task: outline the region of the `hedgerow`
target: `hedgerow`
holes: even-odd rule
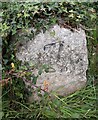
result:
[[[14,2],[10,3],[4,2],[2,2],[2,10],[1,15],[2,19],[2,23],[0,23],[0,27],[2,39],[2,82],[0,83],[3,87],[2,86],[3,92],[2,97],[1,97],[3,101],[3,110],[4,114],[3,119],[11,119],[18,118],[16,119],[24,118],[22,119],[35,118],[41,118],[45,117],[47,118],[52,117],[56,117],[56,112],[58,111],[58,117],[77,117],[81,116],[86,118],[95,117],[96,119],[95,111],[95,107],[93,108],[92,106],[96,104],[95,101],[95,89],[92,78],[95,78],[96,74],[96,66],[95,62],[96,56],[95,50],[98,42],[96,37],[97,33],[96,34],[96,29],[98,10],[98,2],[87,3],[85,2],[54,2],[38,3],[22,2],[24,3]],[[66,98],[63,99],[56,96],[56,101],[54,102],[49,99],[49,95],[48,97],[46,93],[45,99],[43,96],[42,99],[41,104],[37,102],[33,101],[32,100],[32,104],[28,104],[28,97],[29,97],[31,93],[26,89],[24,81],[24,77],[25,75],[25,79],[32,79],[32,83],[36,88],[36,83],[37,79],[42,73],[44,71],[48,72],[48,68],[45,64],[39,68],[39,67],[35,65],[31,65],[28,63],[23,64],[22,66],[21,61],[17,60],[15,55],[16,51],[15,47],[16,49],[17,44],[13,43],[13,37],[23,30],[27,32],[26,36],[30,39],[34,37],[42,30],[44,32],[50,27],[55,24],[58,24],[63,27],[73,30],[73,28],[77,29],[81,26],[86,32],[88,43],[88,47],[89,55],[88,57],[90,62],[89,63],[88,74],[87,72],[88,82],[89,86],[83,91],[85,91],[83,94],[81,90],[79,94],[78,92],[73,98],[68,97],[70,98],[67,99],[74,99],[74,97],[77,97],[80,107],[79,105],[78,110],[69,107],[67,110],[67,108],[63,108],[63,105],[66,104]],[[87,109],[83,108],[83,112],[81,109],[81,105],[86,106],[85,102],[90,101],[90,104],[93,99],[94,99],[94,103],[93,101],[90,111],[89,105],[87,105]],[[39,70],[39,74],[36,76],[31,74],[31,70],[35,69],[34,68]],[[36,30],[36,32],[32,30],[28,32],[28,28],[32,28],[33,26]],[[85,96],[83,96],[84,100],[81,101],[78,97],[80,98],[80,93]],[[90,91],[92,97],[90,98],[89,99],[88,91]],[[18,36],[16,41],[20,42],[21,40]],[[61,105],[61,108],[57,109],[57,111],[56,110],[56,106],[58,106]],[[73,101],[70,101],[72,102],[67,104],[71,105]],[[42,106],[45,106],[44,109],[42,109]],[[50,107],[46,106],[50,104]],[[77,114],[72,114],[73,112]],[[87,99],[84,98],[87,96]],[[38,90],[39,92],[39,87]],[[75,105],[75,100],[74,103]]]

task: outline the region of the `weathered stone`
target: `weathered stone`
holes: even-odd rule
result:
[[[80,89],[85,86],[87,80],[86,76],[86,72],[88,65],[87,51],[86,40],[86,36],[84,30],[80,29],[73,32],[68,29],[64,28],[60,28],[60,26],[58,25],[54,25],[53,27],[48,30],[44,33],[42,32],[37,35],[36,35],[35,39],[33,39],[30,41],[29,41],[19,49],[19,51],[16,55],[19,60],[26,61],[32,61],[33,63],[42,64],[46,64],[51,65],[54,70],[47,73],[44,72],[38,79],[36,84],[37,86],[41,86],[42,89],[46,89],[44,88],[47,87],[47,91],[51,92],[52,91],[56,92],[59,95],[67,95],[72,93]]]

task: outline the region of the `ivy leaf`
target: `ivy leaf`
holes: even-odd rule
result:
[[[17,33],[16,29],[13,29],[12,31],[12,35],[16,34]]]
[[[28,13],[24,12],[24,16],[25,18],[30,16]]]
[[[74,14],[73,13],[69,15],[70,18],[74,18]]]
[[[32,80],[33,84],[36,84],[38,78],[38,74],[36,77],[34,74],[33,78],[33,82]]]
[[[23,15],[20,13],[18,13],[17,15],[17,19],[18,18]]]
[[[43,71],[42,67],[38,72],[39,75],[41,75]]]

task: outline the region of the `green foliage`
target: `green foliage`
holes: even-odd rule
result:
[[[94,83],[94,79],[96,75],[96,69],[95,71],[96,66],[95,62],[96,56],[95,50],[98,43],[97,37],[96,27],[96,23],[97,19],[96,19],[98,12],[98,2],[93,3],[77,2],[62,2],[64,3],[59,2],[53,3],[55,2],[37,3],[28,3],[10,2],[12,3],[3,2],[2,5],[2,11],[0,15],[1,17],[2,15],[2,23],[0,23],[0,26],[1,34],[3,40],[2,51],[3,56],[2,65],[2,79],[7,80],[5,79],[11,78],[11,80],[6,83],[3,87],[3,92],[1,97],[3,101],[3,110],[4,114],[3,119],[8,119],[6,120],[15,119],[21,119],[28,120],[26,119],[57,118],[78,118],[82,117],[87,118],[97,118],[95,105],[96,105],[95,98],[96,100],[96,93]],[[72,28],[77,28],[81,23],[84,27],[85,32],[86,31],[88,42],[88,53],[89,62],[88,77],[88,81],[89,85],[85,88],[84,89],[73,94],[67,97],[60,98],[54,94],[55,98],[51,100],[49,97],[49,94],[47,94],[43,97],[42,97],[40,102],[34,101],[32,101],[32,104],[28,103],[28,97],[29,97],[31,93],[26,89],[24,81],[24,78],[28,80],[32,80],[32,85],[36,85],[37,79],[43,72],[55,71],[50,66],[46,65],[38,66],[25,63],[23,66],[20,61],[18,61],[15,56],[16,51],[17,43],[20,42],[23,36],[27,37],[30,39],[40,32],[41,29],[44,32],[55,23],[57,23],[65,28],[67,24],[69,26]],[[22,30],[27,32],[21,36],[17,36],[17,41],[13,42],[13,36],[22,31]],[[33,74],[32,76],[32,71],[35,69],[39,70],[37,75]],[[37,31],[32,30],[28,32],[28,28],[32,28],[33,26],[36,30]],[[15,68],[12,68],[11,63],[14,63]],[[51,33],[52,36],[56,33]],[[62,18],[64,22],[61,21]],[[12,72],[10,71],[13,70]]]
[[[52,118],[50,119],[63,118],[82,118],[88,118],[88,119],[92,118],[96,119],[97,118],[96,111],[96,100],[95,87],[91,85],[73,94],[66,97],[59,97],[54,94],[54,99],[50,99],[48,95],[44,96],[40,102],[34,102],[33,100],[31,104],[26,102],[27,103],[22,103],[15,100],[11,102],[13,103],[13,104],[18,106],[18,108],[20,107],[20,109],[17,110],[17,108],[15,111],[15,108],[9,108],[9,112],[7,107],[9,104],[9,102],[5,100],[3,103],[3,110],[5,113],[3,119],[5,119],[7,118],[8,120],[13,119],[25,119],[23,120],[32,119],[45,119]]]
[[[38,29],[38,30],[42,28],[46,29],[50,24],[54,24],[58,21],[58,17],[60,17],[65,20],[65,23],[73,24],[73,23],[77,25],[80,23],[82,23],[87,25],[89,24],[85,24],[88,22],[88,18],[90,23],[90,19],[94,21],[96,19],[96,15],[95,6],[94,7],[92,3],[90,6],[90,3],[70,3],[65,2],[61,3],[57,2],[59,3],[50,2],[52,3],[21,3],[15,2],[13,3],[2,3],[2,10],[3,8],[2,17],[3,19],[1,27],[2,34],[0,35],[5,36],[7,36],[11,31],[12,33],[12,35],[18,32],[16,31],[23,28],[33,27]],[[97,4],[96,7],[97,9]]]

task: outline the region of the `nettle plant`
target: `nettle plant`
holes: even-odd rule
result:
[[[10,99],[10,100],[15,98],[19,99],[24,100],[24,96],[25,87],[25,82],[23,82],[27,79],[31,80],[33,85],[35,85],[38,77],[42,74],[43,71],[48,72],[49,66],[47,65],[43,65],[39,67],[35,65],[30,67],[31,66],[27,67],[28,65],[26,64],[22,65],[21,62],[16,59],[15,55],[16,51],[15,49],[17,45],[13,41],[13,45],[12,43],[14,34],[15,35],[17,35],[17,33],[22,31],[23,30],[27,32],[26,36],[30,39],[40,32],[42,29],[44,33],[48,28],[57,23],[63,27],[66,27],[70,29],[79,27],[79,24],[86,25],[87,27],[91,27],[91,23],[95,24],[96,18],[96,9],[94,5],[94,9],[92,3],[67,2],[59,2],[39,3],[22,3],[16,2],[8,3],[4,2],[6,3],[2,3],[2,15],[1,13],[2,19],[2,23],[0,23],[0,27],[2,39],[3,39],[2,44],[3,42],[2,49],[3,58],[2,63],[2,74],[3,72],[2,79],[3,77],[2,85],[6,85],[5,86],[4,88],[6,92],[10,86],[11,94],[11,96],[15,96]],[[34,73],[32,76],[32,70],[34,69],[38,69],[38,75],[35,76]],[[32,27],[37,30],[36,31],[32,30],[28,32],[28,28],[30,28]],[[21,41],[21,36],[20,38],[16,40],[19,42]],[[61,20],[63,20],[63,24],[62,22]]]

